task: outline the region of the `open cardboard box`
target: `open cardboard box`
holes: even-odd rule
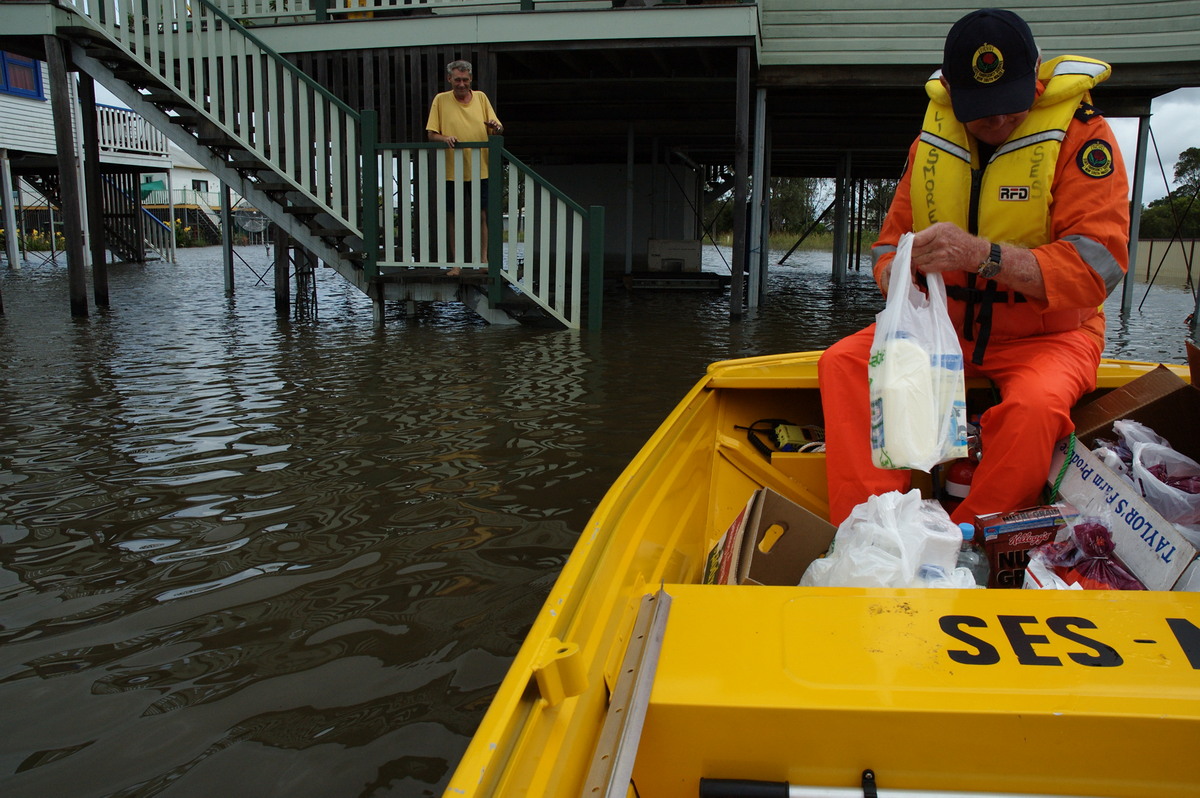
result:
[[[833,525],[769,488],[760,488],[754,492],[745,507],[709,552],[704,580],[706,584],[797,585],[809,564],[827,551],[837,530]]]
[[[1170,442],[1174,449],[1200,462],[1200,390],[1162,365],[1135,380],[1071,411],[1077,438],[1058,495],[1075,506],[1082,516],[1100,516],[1113,533],[1116,555],[1149,590],[1200,590],[1200,553],[1178,530],[1147,503],[1132,484],[1103,464],[1090,450],[1096,438],[1113,438],[1112,422],[1129,418],[1148,426]],[[1067,458],[1069,438],[1058,442],[1048,478],[1053,486]],[[1188,342],[1193,384],[1198,382],[1200,356]]]

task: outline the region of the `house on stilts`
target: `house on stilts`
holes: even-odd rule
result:
[[[0,0],[0,51],[44,64],[52,95],[78,71],[85,106],[95,80],[272,221],[297,250],[332,267],[373,299],[379,320],[384,301],[460,298],[497,323],[517,314],[505,300],[517,292],[542,315],[568,327],[599,327],[604,279],[643,269],[653,240],[699,240],[705,191],[733,190],[734,234],[731,315],[758,304],[765,283],[769,177],[818,177],[835,179],[833,279],[847,269],[855,181],[897,176],[924,109],[923,81],[940,61],[943,36],[954,20],[975,6],[948,3],[914,7],[878,0],[835,2],[700,0],[157,0]],[[1151,100],[1179,87],[1200,85],[1200,16],[1191,5],[1111,1],[1090,6],[1085,17],[1073,5],[1051,1],[1020,9],[1048,55],[1076,52],[1110,61],[1115,74],[1096,91],[1096,104],[1110,116],[1139,118],[1139,142],[1148,140]],[[445,89],[444,64],[461,57],[474,63],[476,87],[488,94],[505,125],[505,135],[459,147],[485,151],[494,186],[485,208],[460,194],[461,167],[447,187],[446,149],[426,141],[424,126],[433,95]],[[79,196],[86,196],[99,155],[84,147]],[[79,208],[79,228],[108,243],[107,231]],[[68,239],[67,254],[86,270],[90,253]],[[491,236],[482,252],[481,217],[508,234]],[[1147,149],[1139,145],[1135,158],[1140,187]],[[72,312],[87,310],[73,288]]]

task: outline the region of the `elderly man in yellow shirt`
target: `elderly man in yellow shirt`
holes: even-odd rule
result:
[[[485,141],[489,134],[502,134],[503,128],[488,98],[483,92],[472,89],[473,67],[469,61],[457,60],[446,64],[446,78],[452,90],[437,94],[433,99],[426,127],[428,140],[432,142],[443,142],[452,150],[459,141]],[[488,176],[487,149],[481,149],[479,195],[481,206],[481,238],[482,260],[486,261],[488,230],[487,226]],[[470,202],[473,183],[472,152],[463,152],[465,203]],[[453,253],[454,208],[453,186],[448,182],[446,199],[451,233],[451,252]],[[454,175],[451,156],[447,152],[447,177],[452,182]],[[454,267],[448,273],[451,277],[460,274],[460,268]]]

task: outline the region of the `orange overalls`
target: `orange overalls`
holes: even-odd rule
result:
[[[1073,430],[1068,410],[1095,385],[1096,370],[1104,345],[1103,301],[1124,274],[1128,263],[1128,180],[1111,128],[1085,101],[1083,92],[1057,152],[1048,203],[1049,224],[1026,239],[990,236],[986,215],[977,218],[979,234],[990,240],[1029,246],[1041,238],[1048,242],[1031,246],[1044,277],[1047,299],[1035,301],[1005,290],[1002,276],[985,287],[975,286],[976,274],[964,272],[945,272],[950,310],[963,350],[967,377],[990,377],[1001,395],[1000,402],[983,413],[980,420],[983,459],[974,475],[971,492],[952,514],[954,522],[973,522],[976,515],[1037,505],[1047,479],[1054,443]],[[869,495],[910,489],[909,471],[876,469],[871,460],[869,391],[866,365],[874,334],[873,325],[830,346],[818,363],[825,418],[827,468],[831,522],[838,524]],[[875,247],[877,282],[902,233],[940,221],[954,221],[967,230],[967,220],[932,218],[923,192],[913,200],[912,184],[921,138],[910,148],[908,164]],[[980,209],[995,218],[1004,206],[983,201]],[[1057,60],[1043,67],[1042,79],[1047,81]],[[1047,90],[1047,83],[1039,83],[1039,100]],[[1038,157],[1033,148],[1025,148],[1030,159]]]

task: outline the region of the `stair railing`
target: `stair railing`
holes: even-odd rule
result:
[[[145,236],[145,242],[165,260],[171,263],[175,263],[175,240],[170,226],[162,221],[146,208],[140,208],[143,215],[143,229]]]
[[[209,0],[144,0],[131,6],[128,0],[59,0],[85,20],[110,43],[153,74],[190,109],[254,156],[350,232],[359,236],[361,191],[359,181],[360,115],[264,44]],[[129,9],[138,8],[142,14],[134,15]]]
[[[509,283],[568,328],[599,327],[603,276],[603,208],[586,209],[569,198],[503,148],[503,137],[490,137],[488,142],[459,142],[453,150],[440,143],[386,143],[378,145],[376,164],[379,188],[379,253],[373,267],[383,275],[418,268],[457,269],[464,273],[487,271],[489,278],[489,301],[494,307],[502,301],[503,283]],[[485,206],[479,192],[471,189],[481,177],[483,158],[488,158],[489,196]],[[487,244],[485,248],[483,218],[487,218]]]
[[[175,263],[175,241],[170,227],[137,202],[131,193],[121,186],[118,181],[109,176],[103,176],[101,184],[101,204],[108,248],[118,256],[127,259],[139,259],[144,255],[143,246],[147,246],[165,260]]]

